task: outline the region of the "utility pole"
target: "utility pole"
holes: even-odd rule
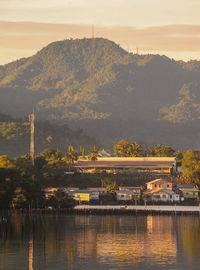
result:
[[[34,165],[34,126],[35,116],[34,112],[29,115],[30,127],[30,155],[33,167]]]
[[[94,25],[92,25],[92,39],[94,39]]]

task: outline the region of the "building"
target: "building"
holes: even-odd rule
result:
[[[133,196],[134,196],[133,192],[130,190],[117,190],[116,193],[116,197],[118,201],[128,201],[133,200]]]
[[[75,164],[76,168],[81,171],[88,172],[94,169],[97,170],[97,169],[102,170],[108,170],[110,169],[114,171],[125,170],[141,172],[150,172],[160,174],[170,174],[175,173],[177,169],[176,166],[176,158],[174,157],[97,157],[99,158],[95,161],[91,161],[83,159],[80,158]]]
[[[47,199],[51,197],[55,196],[55,192],[57,192],[58,188],[49,187],[44,189],[44,194]]]
[[[177,185],[175,190],[177,194],[178,193],[181,196],[182,200],[197,200],[199,194],[199,190],[192,185],[182,184],[184,185]]]
[[[105,195],[107,193],[107,189],[103,187],[90,187],[86,189],[93,192],[99,192],[99,195]]]
[[[136,199],[140,199],[141,195],[141,188],[139,187],[119,187],[119,190],[124,191],[131,191],[133,194],[133,198]]]
[[[151,190],[164,189],[171,189],[172,191],[172,183],[163,179],[159,178],[161,179],[156,179],[152,181],[146,183],[147,186],[147,190]]]
[[[95,191],[85,190],[79,190],[77,191],[73,191],[68,193],[71,197],[77,201],[82,202],[90,202],[92,200],[99,200],[99,192]]]
[[[146,190],[143,194],[143,198],[150,201],[159,202],[179,202],[180,198],[180,195],[169,189],[161,189],[157,190],[151,189],[153,190]]]

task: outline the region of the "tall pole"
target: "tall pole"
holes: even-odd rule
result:
[[[33,167],[34,165],[34,126],[35,116],[34,111],[33,113],[29,115],[30,125],[30,155]]]
[[[92,25],[92,39],[94,39],[94,25]]]

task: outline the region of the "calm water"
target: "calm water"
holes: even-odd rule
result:
[[[159,269],[186,269],[195,270],[200,269],[200,220],[198,216],[88,216],[62,215],[16,215],[9,217],[5,220],[0,219],[0,270],[44,270],[85,269],[89,270],[102,269],[150,269],[154,270]]]

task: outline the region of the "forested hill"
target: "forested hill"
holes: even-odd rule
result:
[[[97,137],[106,142],[113,142],[121,138],[141,140],[145,142],[168,143],[175,147],[197,147],[200,136],[199,122],[200,118],[200,61],[185,62],[172,60],[165,56],[153,55],[140,55],[129,53],[113,42],[102,38],[65,40],[52,43],[31,57],[22,59],[0,67],[0,110],[5,113],[22,117],[28,114],[34,107],[40,119],[53,121],[57,123],[67,123],[71,126],[83,128],[87,133]],[[191,128],[193,129],[192,140],[191,139]],[[181,136],[177,141],[177,134]]]
[[[35,147],[36,153],[39,153],[46,148],[50,148],[61,151],[64,153],[67,152],[68,145],[73,145],[78,151],[81,145],[86,150],[90,149],[94,145],[98,146],[98,142],[93,138],[85,135],[81,129],[75,130],[70,129],[67,125],[59,125],[51,124],[46,121],[36,121],[35,126]],[[0,155],[6,154],[10,157],[17,157],[29,153],[30,137],[30,126],[28,120],[16,119],[4,114],[0,113]]]

